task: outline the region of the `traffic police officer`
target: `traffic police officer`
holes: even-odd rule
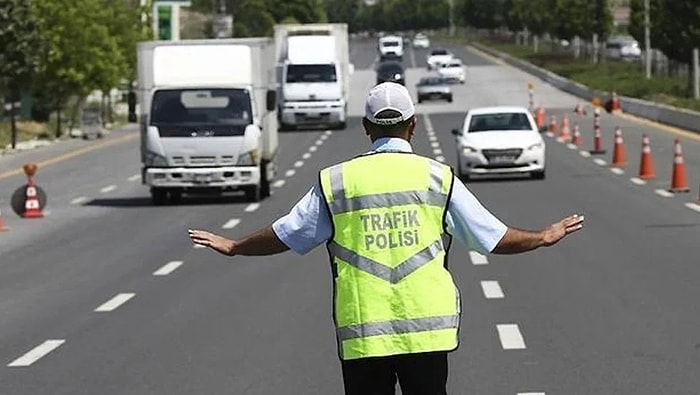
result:
[[[469,248],[484,253],[512,254],[554,244],[567,235],[582,228],[583,217],[578,215],[568,217],[536,233],[506,226],[482,206],[463,184],[455,178],[450,167],[428,158],[413,154],[410,142],[416,126],[415,110],[409,92],[401,85],[389,82],[375,86],[366,99],[363,126],[373,145],[369,151],[353,159],[321,170],[318,182],[286,215],[267,227],[242,239],[233,240],[201,230],[189,230],[192,241],[227,255],[268,255],[290,250],[303,255],[321,244],[327,244],[335,280],[334,319],[346,395],[393,395],[398,381],[404,395],[442,395],[447,393],[447,353],[457,348],[460,317],[459,293],[446,266],[446,257],[453,235]]]

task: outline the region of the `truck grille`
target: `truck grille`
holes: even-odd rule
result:
[[[192,166],[208,166],[215,165],[216,163],[216,157],[214,156],[191,156],[189,159],[189,164]]]

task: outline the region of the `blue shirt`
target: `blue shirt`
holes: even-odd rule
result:
[[[486,209],[482,205],[460,180],[455,178],[454,184],[445,219],[447,232],[458,239],[469,249],[478,251],[482,253],[488,253],[492,251],[507,231],[507,226]],[[294,252],[301,255],[305,254],[316,247],[329,241],[332,234],[332,222],[324,201],[318,181],[291,210],[288,214],[275,221],[272,226],[277,237]],[[408,141],[398,138],[381,138],[376,140],[372,146],[371,151],[376,152],[393,151],[412,152],[412,147]]]

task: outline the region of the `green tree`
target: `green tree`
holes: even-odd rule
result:
[[[504,0],[466,0],[462,7],[462,12],[465,22],[469,25],[481,29],[493,29],[501,26],[504,22],[504,16],[503,12]]]
[[[26,1],[18,0],[7,0],[0,3],[0,47],[2,51],[0,55],[0,92],[7,94],[10,104],[12,143],[12,148],[16,146],[17,132],[16,128],[14,103],[19,97],[21,90],[29,87],[38,63],[36,52],[39,42],[39,38],[36,28],[36,22]]]

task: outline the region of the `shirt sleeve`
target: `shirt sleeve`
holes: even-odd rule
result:
[[[279,239],[293,251],[300,255],[304,255],[316,247],[327,242],[330,238],[332,234],[332,224],[321,193],[320,186],[316,183],[297,203],[288,214],[275,221],[272,226],[273,230]]]
[[[490,253],[500,241],[507,231],[507,226],[486,209],[458,178],[455,178],[451,198],[448,204],[448,210],[446,218],[447,231],[455,237],[469,249],[484,253]]]

